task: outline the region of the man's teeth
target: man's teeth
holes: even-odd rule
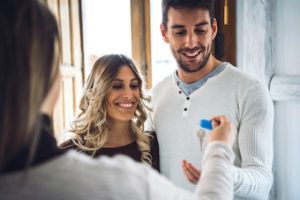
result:
[[[133,103],[128,103],[126,104],[122,103],[117,104],[121,107],[128,108],[132,107],[133,105]]]
[[[200,51],[196,51],[194,52],[185,52],[184,54],[191,57],[196,56],[199,52]]]

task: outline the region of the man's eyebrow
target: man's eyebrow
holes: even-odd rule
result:
[[[180,29],[186,27],[184,25],[176,24],[175,24],[170,27],[173,29]],[[201,22],[196,24],[195,26],[197,27],[204,26],[209,24],[206,20],[205,22]]]
[[[202,22],[198,23],[195,25],[196,27],[208,25],[209,24],[206,20],[205,22]]]
[[[186,27],[183,25],[175,24],[170,27],[173,29],[180,29]]]

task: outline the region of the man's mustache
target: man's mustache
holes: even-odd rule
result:
[[[177,51],[178,53],[182,53],[186,52],[190,53],[195,51],[199,51],[203,49],[204,49],[204,47],[198,46],[197,46],[193,48],[182,48]]]

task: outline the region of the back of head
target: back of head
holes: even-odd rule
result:
[[[38,120],[38,115],[41,104],[48,92],[51,85],[51,75],[58,70],[53,69],[53,64],[55,52],[55,42],[57,39],[58,33],[55,19],[48,9],[42,5],[36,0],[1,0],[0,5],[0,93],[0,172],[4,169],[6,165],[22,147],[32,141],[34,130]]]
[[[174,8],[175,9],[192,9],[199,8],[204,9],[209,11],[211,22],[213,21],[214,17],[214,0],[162,0],[162,24],[166,27],[167,27],[168,17],[168,12],[170,7]]]

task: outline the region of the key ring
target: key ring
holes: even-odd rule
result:
[[[199,121],[199,124],[200,128],[196,133],[196,134],[199,139],[201,151],[203,151],[204,147],[204,139],[206,135],[205,129],[204,131],[202,128],[210,130],[212,130],[212,122],[209,120],[203,119]]]

